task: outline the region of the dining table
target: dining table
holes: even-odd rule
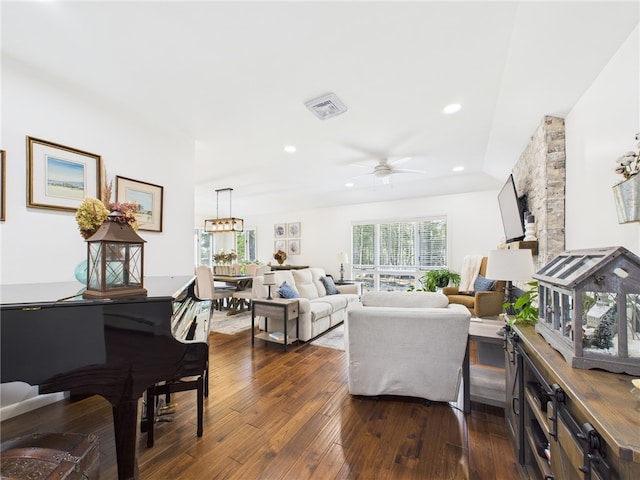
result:
[[[214,282],[226,283],[227,287],[236,291],[240,291],[250,289],[252,285],[253,277],[249,275],[221,275],[217,274],[213,276]],[[231,296],[228,306],[228,310],[227,315],[234,315],[241,312],[244,304],[244,299]]]

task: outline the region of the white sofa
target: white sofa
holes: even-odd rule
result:
[[[351,307],[345,325],[345,342],[348,359],[348,386],[351,394],[368,396],[393,395],[417,397],[435,401],[457,401],[468,335],[470,319],[469,309],[460,304],[449,304],[447,297],[440,293],[408,292],[365,292],[362,297],[362,303]]]
[[[345,320],[348,306],[359,301],[357,285],[338,285],[339,294],[327,295],[325,287],[320,279],[326,276],[324,269],[315,267],[296,270],[279,270],[274,272],[276,285],[271,287],[272,297],[279,298],[277,290],[285,281],[299,293],[299,327],[298,338],[303,341],[311,340],[327,330]],[[252,299],[262,299],[268,296],[268,287],[264,285],[264,276],[256,276],[252,283]],[[283,331],[282,323],[275,320],[269,320],[268,325],[269,331]],[[291,320],[291,324],[287,326],[289,332],[295,332],[295,320]],[[264,329],[264,318],[258,317],[259,328]]]

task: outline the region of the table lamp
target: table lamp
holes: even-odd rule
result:
[[[533,273],[533,260],[531,250],[527,249],[506,249],[504,250],[494,250],[489,252],[488,256],[486,272],[486,278],[494,280],[499,280],[506,281],[505,297],[507,303],[514,303],[512,281],[519,281],[527,282],[531,280]]]
[[[276,284],[275,277],[275,272],[266,272],[264,275],[264,279],[263,284],[268,286],[268,293],[267,300],[272,300],[271,291],[271,286],[275,285]]]
[[[347,253],[341,251],[338,255],[338,259],[340,263],[340,282],[344,282],[344,264],[348,264],[348,257]]]

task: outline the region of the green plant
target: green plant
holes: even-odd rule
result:
[[[532,281],[527,283],[528,289],[514,302],[507,302],[503,304],[503,308],[507,311],[515,312],[514,317],[514,323],[520,323],[532,325],[538,321],[539,310],[535,302],[538,296],[538,281]]]
[[[422,288],[409,287],[409,291],[418,291],[435,292],[439,288],[445,287],[451,283],[457,285],[460,281],[460,274],[448,269],[438,269],[436,270],[430,270],[425,272],[418,280],[422,287]]]

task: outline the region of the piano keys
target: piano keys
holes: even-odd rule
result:
[[[83,299],[77,282],[0,286],[0,382],[20,381],[38,386],[40,393],[68,391],[74,396],[101,395],[112,404],[119,480],[134,479],[138,476],[135,453],[137,425],[137,404],[144,391],[152,385],[193,375],[204,375],[208,360],[208,335],[211,301],[197,299],[194,293],[195,276],[144,278],[148,296],[107,299]]]

